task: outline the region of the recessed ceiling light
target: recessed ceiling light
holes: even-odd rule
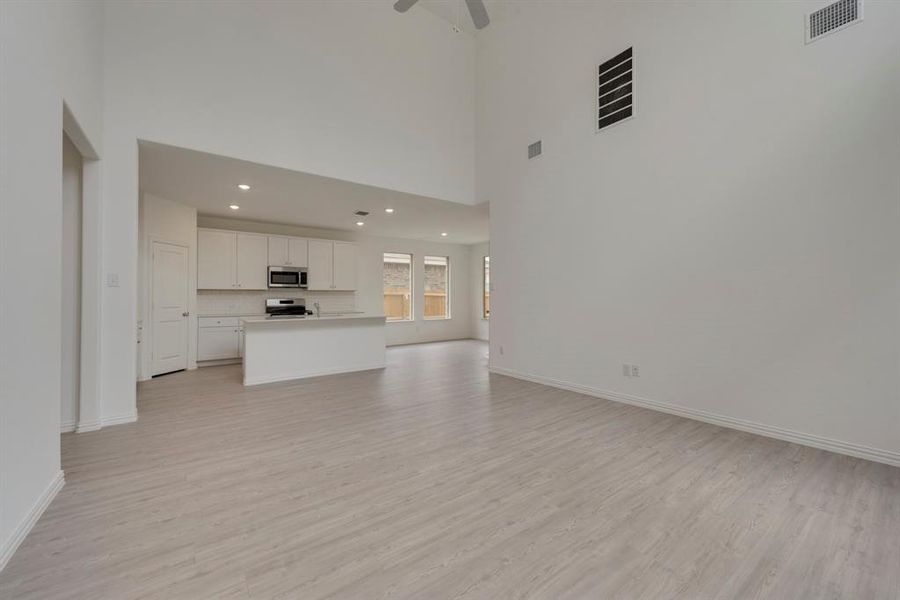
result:
[[[441,236],[445,237],[449,235],[448,234],[447,232],[443,232],[442,231]]]
[[[237,210],[240,208],[239,205],[233,204],[228,207],[233,210]]]
[[[385,211],[386,213],[390,213],[389,214],[394,212],[394,209],[392,208],[386,208]]]
[[[364,223],[363,221],[358,221],[357,220],[356,225],[361,227],[362,225],[363,227]]]
[[[246,191],[250,189],[250,185],[246,184],[238,184],[238,186],[237,187],[243,191]]]

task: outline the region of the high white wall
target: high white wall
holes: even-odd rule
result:
[[[137,344],[139,379],[148,379],[151,375],[151,360],[150,351],[152,347],[151,308],[152,245],[154,241],[185,245],[188,249],[190,292],[188,303],[188,330],[195,333],[197,325],[196,263],[197,251],[197,212],[195,208],[149,194],[143,194],[140,201],[138,280],[138,311],[142,328],[141,342]],[[196,335],[190,335],[188,347],[188,369],[196,368],[197,347]]]
[[[135,411],[135,339],[123,333],[135,331],[138,204],[137,139],[145,139],[388,188],[462,202],[474,203],[474,39],[452,33],[446,23],[423,10],[398,15],[387,1],[321,1],[293,2],[111,2],[106,5],[104,125],[106,157],[104,172],[104,256],[106,272],[118,275],[120,287],[105,288],[103,338],[103,416],[126,419]]]
[[[412,253],[414,257],[413,288],[414,322],[393,322],[386,325],[386,337],[388,345],[394,345],[471,338],[470,285],[470,251],[467,245],[429,242],[396,238],[386,238],[355,233],[263,223],[215,217],[199,216],[197,225],[204,227],[284,235],[290,235],[355,242],[357,246],[357,260],[358,288],[354,299],[344,292],[302,292],[298,293],[271,291],[267,297],[304,297],[309,304],[315,299],[320,299],[323,310],[343,310],[352,308],[374,314],[383,314],[383,253],[388,252]],[[426,256],[446,256],[450,258],[450,288],[451,318],[446,320],[424,320],[424,257]],[[263,294],[251,292],[222,292],[215,300],[208,303],[218,306],[247,306],[241,299],[251,295],[255,304]]]
[[[490,256],[490,243],[483,243],[470,246],[469,276],[471,327],[471,336],[476,339],[488,341],[489,337],[489,320],[483,318],[483,265],[484,257]]]
[[[102,9],[93,2],[34,2],[0,1],[0,244],[0,453],[0,569],[61,481],[59,443],[61,378],[61,314],[62,142],[64,101],[98,151],[101,133],[101,95]]]
[[[516,20],[487,29],[478,39],[478,197],[491,200],[491,245],[494,285],[491,343],[492,366],[512,372],[813,435],[880,451],[884,460],[900,460],[900,264],[900,2],[866,2],[865,22],[805,46],[802,15],[822,2],[535,3]],[[636,59],[636,118],[595,134],[596,65],[632,44]],[[639,363],[642,377],[632,380],[621,375],[622,363]],[[526,145],[542,138],[544,155],[528,162]]]
[[[60,400],[61,414],[60,431],[73,431],[78,421],[80,388],[81,268],[82,223],[82,184],[83,162],[81,155],[68,136],[64,135],[62,142],[62,182],[61,275],[62,279],[61,296],[61,388]]]

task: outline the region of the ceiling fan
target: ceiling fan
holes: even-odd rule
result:
[[[487,26],[490,22],[483,0],[465,0],[468,9],[476,29],[482,29]],[[419,0],[397,0],[394,5],[394,9],[400,13],[404,13],[415,4]]]

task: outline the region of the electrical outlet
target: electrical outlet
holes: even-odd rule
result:
[[[622,375],[626,377],[631,377],[631,372],[632,370],[631,365],[627,364],[623,364],[622,367]]]
[[[631,365],[631,376],[637,378],[641,377],[640,376],[640,370],[639,365]]]

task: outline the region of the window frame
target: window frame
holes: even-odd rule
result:
[[[409,257],[409,267],[410,271],[409,280],[409,319],[392,319],[385,315],[385,324],[396,323],[410,323],[415,321],[415,295],[414,291],[415,287],[414,283],[415,279],[414,275],[415,269],[415,256],[412,252],[386,251],[382,253],[382,297],[384,300],[384,265],[387,263],[385,259],[387,255],[401,255]]]
[[[445,260],[446,273],[445,298],[445,315],[428,317],[423,310],[423,320],[432,321],[448,320],[452,319],[451,304],[451,261],[450,256],[423,255],[423,282],[422,286],[423,296],[423,304],[427,293],[426,284],[427,286],[427,278],[424,273],[429,259],[441,259]]]

